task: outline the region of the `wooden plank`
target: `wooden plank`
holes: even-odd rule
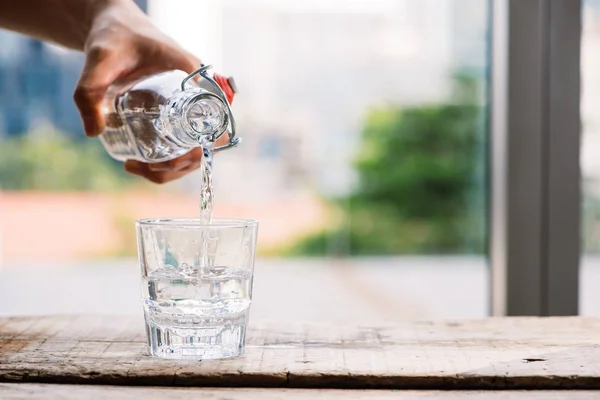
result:
[[[0,325],[0,382],[27,382],[128,385],[249,387],[425,389],[600,389],[600,319],[571,317],[555,318],[511,318],[448,322],[421,322],[391,326],[328,326],[304,324],[251,323],[246,354],[241,358],[213,361],[163,360],[146,356],[142,322],[136,324],[126,317],[102,318],[87,317],[51,317],[11,319],[11,323]]]
[[[186,400],[198,398],[209,400],[279,400],[283,398],[291,400],[334,399],[379,400],[400,399],[447,400],[477,399],[488,400],[561,400],[567,398],[571,400],[595,400],[600,398],[600,391],[429,391],[367,390],[321,389],[262,389],[232,388],[179,388],[78,385],[40,384],[0,384],[0,398],[7,400],[50,400],[54,399],[69,400],[73,399],[102,400],[106,399],[117,400]]]

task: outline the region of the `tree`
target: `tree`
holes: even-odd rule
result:
[[[461,104],[442,105],[401,109],[392,107],[373,110],[368,117],[362,133],[362,139],[355,165],[359,180],[358,186],[350,196],[333,202],[343,214],[342,223],[333,230],[318,233],[305,238],[288,250],[288,254],[320,255],[337,250],[334,243],[341,243],[340,252],[356,255],[381,254],[417,254],[482,253],[485,248],[485,199],[483,187],[485,168],[483,161],[485,149],[483,137],[484,115],[481,107]]]
[[[0,188],[4,190],[46,190],[50,191],[73,190],[112,190],[122,187],[131,181],[120,164],[112,160],[105,152],[98,140],[85,140],[77,141],[60,132],[54,131],[42,131],[0,140]]]

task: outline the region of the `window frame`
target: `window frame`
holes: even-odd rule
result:
[[[579,307],[580,218],[581,208],[580,138],[581,134],[580,109],[580,53],[582,4],[580,0],[492,0],[491,93],[490,132],[491,136],[490,261],[492,269],[492,316],[521,316],[577,315]]]

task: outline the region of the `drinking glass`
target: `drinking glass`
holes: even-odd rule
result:
[[[142,293],[148,348],[151,355],[166,358],[214,359],[243,355],[251,301],[254,263],[258,225],[257,221],[244,219],[213,219],[208,225],[199,219],[176,218],[172,219],[146,219],[137,221],[138,254],[142,275]]]

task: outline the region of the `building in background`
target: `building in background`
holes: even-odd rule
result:
[[[313,190],[333,196],[347,192],[354,182],[351,160],[356,152],[360,133],[366,114],[371,107],[386,104],[413,105],[446,102],[452,89],[452,74],[460,70],[474,71],[484,77],[486,66],[486,3],[478,0],[308,0],[304,2],[273,0],[179,0],[143,0],[138,2],[162,28],[184,46],[220,71],[234,76],[241,90],[234,105],[243,145],[219,157],[215,180],[221,197],[254,201]],[[0,135],[18,135],[48,123],[77,137],[83,137],[79,116],[72,100],[72,93],[83,63],[82,55],[5,31],[0,33]],[[181,182],[180,187],[190,191],[197,190],[197,176],[193,175]],[[185,23],[194,14],[194,23]]]
[[[597,154],[600,147],[600,89],[600,56],[600,1],[596,0],[591,1],[587,0],[585,8],[581,49],[582,57],[582,97],[581,101],[582,133],[581,162],[585,188],[586,192],[600,198],[600,159]]]
[[[83,131],[78,113],[73,102],[73,91],[83,64],[83,56],[79,53],[71,51],[21,35],[0,29],[0,101],[0,135],[12,136],[26,133],[44,125],[51,125],[76,137],[83,137]],[[147,10],[147,0],[135,0],[143,10]]]
[[[365,117],[372,107],[390,104],[407,106],[438,103],[450,100],[454,74],[466,71],[484,82],[487,69],[487,3],[476,0],[385,0],[369,1],[347,0],[310,1],[244,0],[215,0],[199,5],[187,0],[188,5],[175,9],[167,0],[150,0],[150,15],[177,40],[184,42],[206,62],[235,77],[240,90],[234,106],[238,120],[239,134],[247,140],[240,147],[217,159],[215,169],[217,190],[224,198],[243,198],[247,201],[261,201],[266,198],[285,197],[296,191],[314,190],[329,196],[343,195],[352,188],[354,177],[351,161],[355,155]],[[186,25],[174,24],[195,6],[205,11],[212,24],[192,40]],[[197,186],[198,176],[190,176],[182,185],[190,191]]]
[[[352,188],[354,177],[351,161],[360,143],[360,135],[365,118],[371,108],[391,104],[410,107],[449,101],[452,96],[452,76],[458,71],[473,71],[484,81],[486,67],[487,3],[479,0],[191,0],[149,0],[147,6],[150,17],[169,35],[218,71],[235,77],[240,91],[233,104],[243,145],[224,152],[215,159],[216,210],[223,216],[246,216],[261,220],[261,239],[272,250],[326,224],[330,209],[323,206],[322,196],[342,195]],[[79,116],[72,100],[72,93],[83,62],[80,54],[8,33],[4,33],[0,50],[0,134],[17,135],[44,124],[51,124],[82,138]],[[197,197],[179,193],[162,196],[128,192],[125,197],[118,193],[89,193],[83,202],[79,194],[61,198],[54,204],[35,193],[29,198],[46,206],[41,217],[37,217],[19,194],[6,195],[0,209],[22,209],[31,220],[44,219],[53,233],[36,232],[37,237],[51,236],[74,238],[59,243],[44,241],[46,248],[36,248],[40,257],[90,257],[106,250],[94,247],[99,243],[115,252],[134,247],[127,244],[131,223],[127,218],[163,215],[195,215]],[[177,188],[190,192],[198,191],[200,178],[197,173],[156,190],[167,192]],[[29,239],[12,234],[9,258],[30,257]],[[70,224],[51,222],[66,203]],[[4,222],[4,232],[14,232],[23,222],[13,218],[12,222]],[[56,236],[56,225],[67,230]],[[98,240],[103,231],[107,240]]]

